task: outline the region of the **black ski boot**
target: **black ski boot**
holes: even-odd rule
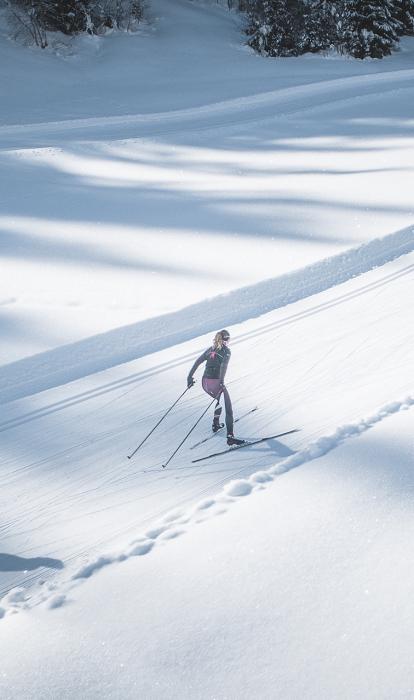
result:
[[[234,435],[230,434],[228,434],[227,437],[227,444],[230,446],[239,446],[245,444],[246,440],[235,438]]]
[[[220,416],[222,411],[222,407],[221,406],[217,406],[215,410],[214,415],[212,427],[212,429],[214,433],[224,427],[224,423],[220,423]]]

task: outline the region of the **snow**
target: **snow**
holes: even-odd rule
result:
[[[152,16],[138,34],[78,39],[60,53],[21,48],[0,35],[0,150],[0,437],[0,697],[5,698],[296,698],[395,698],[413,695],[412,517],[414,368],[412,311],[414,256],[414,225],[412,204],[414,39],[403,40],[401,52],[381,61],[357,61],[332,55],[270,60],[255,55],[243,45],[239,17],[212,3],[152,0]],[[226,448],[225,434],[191,449],[210,432],[211,415],[206,415],[165,470],[162,466],[206,406],[198,371],[196,383],[131,460],[126,459],[185,388],[188,369],[221,326],[231,329],[232,358],[226,382],[234,404],[238,436],[253,439],[297,429],[289,435],[194,464],[192,460]]]
[[[0,399],[4,402],[46,389],[154,352],[191,338],[214,331],[218,326],[240,323],[249,318],[259,316],[270,309],[282,307],[299,299],[306,298],[410,252],[414,249],[414,228],[409,228],[370,242],[362,246],[323,260],[298,271],[292,272],[197,303],[175,312],[117,329],[44,353],[0,367]],[[390,281],[394,278],[411,272],[413,268],[409,265],[390,274]],[[374,282],[374,286],[385,284],[387,280]]]
[[[412,507],[413,457],[412,417],[410,410],[397,412],[355,440],[350,440],[326,456],[306,463],[246,498],[231,499],[222,505],[222,515],[187,525],[182,536],[158,544],[149,554],[106,569],[79,588],[72,588],[66,606],[33,610],[6,617],[8,656],[2,663],[3,697],[98,697],[199,698],[252,697],[367,698],[410,697],[414,681],[411,653],[413,636],[412,564],[409,556],[414,530]],[[31,652],[37,646],[42,649],[40,658]]]
[[[24,49],[0,39],[0,85],[8,99],[4,101],[0,134],[1,241],[4,264],[0,284],[1,364],[6,364],[131,324],[178,311],[209,298],[274,278],[412,226],[413,212],[410,173],[413,158],[412,119],[414,72],[412,65],[413,40],[405,39],[407,49],[383,61],[316,58],[265,60],[244,47],[237,14],[183,0],[153,0],[153,21],[137,36],[122,35],[74,42],[74,56],[63,58],[50,53]]]
[[[125,458],[148,433],[180,392],[194,357],[210,342],[207,335],[106,371],[3,405],[2,432],[2,480],[3,548],[32,557],[35,552],[66,565],[58,577],[64,583],[73,576],[82,578],[126,556],[122,545],[132,532],[140,535],[144,551],[154,538],[151,523],[179,506],[179,516],[169,521],[179,525],[183,507],[210,497],[227,482],[231,494],[251,490],[250,474],[298,464],[325,453],[350,435],[356,434],[409,403],[414,393],[407,380],[413,373],[411,308],[400,300],[412,298],[414,252],[330,289],[233,327],[233,355],[227,383],[238,415],[250,410],[253,396],[260,408],[239,424],[241,435],[250,438],[300,427],[298,433],[241,452],[193,465],[190,460],[218,449],[212,445],[222,444],[220,435],[195,452],[190,447],[208,432],[211,418],[207,415],[166,470],[162,465],[205,406],[202,390],[196,385],[131,461]],[[19,585],[33,586],[33,603],[44,596],[43,582],[52,568],[46,565],[23,573],[16,568],[4,576],[3,591]],[[256,368],[259,347],[261,372]]]

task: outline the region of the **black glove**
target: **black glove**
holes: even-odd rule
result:
[[[187,378],[187,387],[188,389],[192,387],[195,383],[195,381],[193,377],[189,375]]]

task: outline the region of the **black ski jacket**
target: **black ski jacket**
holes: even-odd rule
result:
[[[206,366],[202,377],[218,379],[223,382],[226,373],[231,354],[231,350],[224,345],[220,350],[216,350],[212,347],[208,348],[195,362],[188,376],[188,379],[192,378],[195,371],[203,362],[206,362]]]

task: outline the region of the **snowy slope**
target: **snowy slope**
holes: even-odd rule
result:
[[[9,653],[1,659],[0,690],[4,700],[26,697],[157,698],[185,699],[230,698],[320,698],[385,700],[411,697],[414,680],[412,661],[413,636],[412,549],[414,526],[412,503],[414,450],[411,409],[387,419],[365,434],[323,457],[279,476],[262,491],[258,478],[255,492],[244,499],[227,494],[199,505],[191,519],[177,512],[175,521],[151,533],[153,548],[135,546],[135,556],[100,573],[78,589],[72,588],[65,606],[56,594],[53,609],[40,609],[6,617],[0,627]]]
[[[76,42],[72,58],[22,50],[0,38],[0,91],[8,97],[0,128],[0,445],[0,696],[6,698],[278,698],[392,698],[412,695],[412,474],[414,241],[412,188],[414,71],[412,39],[403,42],[403,51],[387,60],[361,62],[329,56],[265,61],[243,47],[239,19],[215,6],[182,0],[153,0],[153,21],[137,35]],[[237,425],[239,435],[252,438],[299,427],[298,433],[195,465],[191,460],[226,447],[223,434],[191,449],[211,428],[207,414],[166,470],[161,466],[207,404],[199,381],[131,461],[126,458],[185,387],[188,369],[219,327],[231,329],[233,358],[226,379],[237,417],[258,406]]]
[[[186,376],[195,356],[211,342],[207,335],[78,381],[2,406],[2,542],[7,552],[17,551],[24,557],[41,556],[61,561],[71,573],[108,546],[117,545],[168,511],[212,493],[230,478],[268,467],[319,438],[327,437],[343,424],[356,423],[379,410],[386,404],[413,396],[413,334],[410,305],[401,301],[413,298],[414,258],[413,252],[350,281],[233,327],[233,357],[227,383],[234,401],[236,416],[258,405],[259,410],[240,424],[240,431],[248,438],[301,427],[300,433],[252,450],[193,465],[190,460],[224,445],[220,435],[195,452],[189,447],[209,430],[211,417],[207,415],[166,471],[160,467],[206,405],[206,399],[198,384],[130,462],[126,458],[185,387]],[[6,575],[2,588],[43,580],[45,572],[37,567],[27,572],[16,571]]]
[[[186,307],[194,303],[295,270],[378,237],[397,232],[412,225],[412,106],[414,98],[413,40],[406,39],[401,52],[381,62],[317,57],[265,61],[244,47],[237,15],[188,1],[155,0],[153,20],[143,36],[113,36],[97,40],[96,52],[89,52],[90,43],[80,40],[75,57],[64,59],[49,53],[24,50],[0,39],[2,58],[0,62],[3,124],[0,129],[0,239],[2,262],[0,285],[1,363],[7,364],[24,357]]]
[[[107,37],[79,37],[70,51],[57,56],[48,51],[25,50],[1,37],[0,50],[0,77],[2,93],[7,99],[2,104],[1,125],[37,123],[66,119],[100,117],[112,117],[117,115],[162,113],[208,105],[232,98],[247,97],[272,90],[315,82],[315,77],[325,80],[395,71],[399,69],[412,69],[411,50],[404,50],[413,43],[404,38],[401,52],[383,61],[357,61],[339,58],[312,56],[297,60],[262,61],[247,47],[241,31],[244,23],[237,13],[230,13],[210,2],[208,7],[197,0],[152,0],[147,23],[137,35],[111,35]]]

